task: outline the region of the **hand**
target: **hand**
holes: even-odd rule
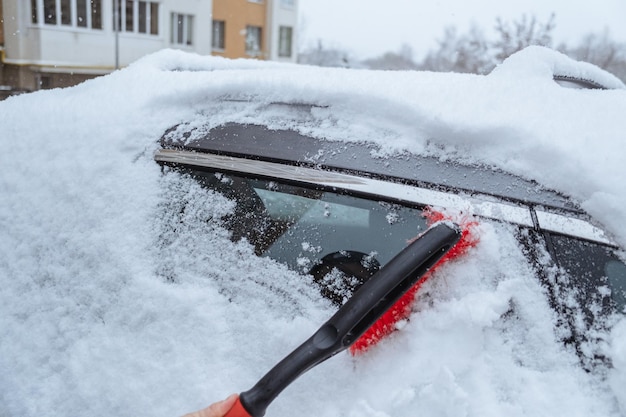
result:
[[[199,411],[193,413],[187,414],[182,417],[223,417],[234,405],[238,398],[238,394],[233,394],[224,400],[213,404],[206,408]]]

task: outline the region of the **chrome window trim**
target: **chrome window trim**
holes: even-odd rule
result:
[[[174,149],[161,149],[155,152],[154,159],[158,162],[179,164],[236,172],[292,181],[372,195],[422,205],[463,210],[482,217],[498,220],[531,228],[535,226],[530,207],[503,202],[479,199],[476,195],[463,196],[416,186],[391,182],[343,173],[312,168],[229,156]],[[538,223],[541,229],[606,244],[613,244],[603,231],[587,221],[541,210],[536,211]]]
[[[564,216],[559,214],[551,213],[540,210],[536,210],[537,218],[540,228],[547,231],[557,233],[578,237],[583,239],[611,245],[613,245],[612,241],[607,237],[604,231],[585,220]]]

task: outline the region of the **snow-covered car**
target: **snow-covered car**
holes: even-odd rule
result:
[[[217,100],[219,108],[206,115],[206,122],[181,123],[169,129],[161,140],[162,148],[155,153],[155,160],[194,179],[203,187],[226,197],[234,204],[232,211],[221,220],[235,242],[242,239],[253,246],[255,255],[271,258],[302,274],[302,280],[338,306],[342,305],[355,291],[417,235],[427,229],[432,210],[447,211],[450,218],[467,223],[470,215],[478,221],[507,225],[507,231],[518,244],[557,317],[555,332],[562,342],[577,352],[584,368],[591,370],[600,363],[611,365],[602,350],[601,332],[610,326],[612,315],[626,312],[626,266],[620,258],[618,244],[573,200],[562,193],[543,187],[540,182],[523,178],[492,166],[470,162],[466,158],[429,152],[385,152],[382,143],[362,141],[360,135],[375,136],[380,125],[387,127],[390,123],[383,114],[372,119],[373,129],[361,125],[350,138],[334,138],[331,130],[309,135],[310,126],[332,120],[333,125],[349,124],[332,105],[306,101],[306,94],[298,101],[262,96],[240,97],[227,94]],[[561,68],[554,62],[550,79],[563,88],[590,89],[624,89],[622,83],[596,68],[579,63]],[[516,317],[518,305],[512,300],[504,316]],[[182,200],[178,213],[183,217],[188,203]],[[176,271],[168,271],[167,279],[176,282]],[[277,288],[276,298],[284,297],[285,288]],[[179,217],[172,225],[175,230],[182,221]],[[354,108],[341,110],[360,111],[355,99]]]
[[[623,169],[626,93],[623,83],[600,69],[535,46],[512,56],[489,75],[335,69],[202,57],[171,51],[154,54],[119,72],[72,88],[13,97],[0,104],[0,129],[13,139],[3,139],[0,217],[4,237],[0,243],[0,402],[6,415],[174,415],[200,408],[235,391],[244,391],[330,317],[357,289],[435,220],[453,220],[469,233],[466,249],[437,267],[415,295],[408,317],[387,337],[358,355],[339,355],[299,377],[268,409],[267,416],[289,416],[297,409],[316,416],[514,415],[620,416],[626,413],[626,257],[626,174]]]
[[[183,123],[167,131],[161,141],[163,148],[155,153],[155,159],[166,166],[173,166],[205,187],[226,197],[234,203],[233,211],[222,219],[233,241],[244,239],[252,245],[257,256],[267,256],[301,273],[312,289],[316,287],[337,306],[342,305],[361,284],[402,250],[410,240],[427,229],[430,210],[449,210],[451,218],[466,224],[468,213],[481,220],[496,221],[512,226],[510,232],[519,242],[529,263],[546,289],[549,301],[568,326],[563,336],[565,343],[574,343],[581,353],[591,353],[579,345],[588,341],[595,321],[626,308],[626,267],[616,253],[618,246],[570,199],[536,183],[488,166],[464,164],[458,161],[407,153],[383,157],[380,145],[315,139],[287,129],[272,129],[256,124],[227,123],[211,128]],[[317,107],[309,104],[263,103],[261,111],[258,104],[237,102],[236,107],[252,106],[256,112],[263,111],[288,118],[294,111],[306,119]],[[188,204],[183,199],[175,213],[182,217],[170,223],[175,235]],[[166,279],[176,282],[175,270]],[[513,304],[508,314],[516,314]]]

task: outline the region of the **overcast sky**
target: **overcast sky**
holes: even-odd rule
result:
[[[300,0],[300,18],[301,30],[300,49],[316,44],[320,38],[325,46],[345,49],[358,58],[370,58],[386,52],[399,50],[402,44],[410,44],[417,58],[436,46],[436,40],[441,38],[446,26],[457,26],[462,33],[466,32],[472,22],[482,28],[487,36],[491,35],[497,16],[507,20],[516,20],[525,14],[529,17],[534,15],[542,23],[548,22],[551,13],[555,14],[556,27],[553,33],[556,43],[564,42],[571,46],[576,45],[584,35],[592,32],[601,34],[607,27],[612,39],[626,43],[626,0],[429,0]]]

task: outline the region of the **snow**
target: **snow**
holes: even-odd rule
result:
[[[531,48],[508,60],[489,76],[316,68],[199,56],[168,50],[147,57],[122,70],[68,89],[44,91],[10,98],[0,103],[0,407],[3,416],[177,416],[251,387],[265,372],[317,329],[334,310],[284,266],[254,256],[247,243],[232,243],[216,220],[232,209],[229,201],[168,170],[163,173],[152,158],[162,132],[179,122],[208,127],[228,121],[261,122],[273,127],[292,127],[310,135],[345,141],[375,141],[388,153],[410,151],[495,165],[570,195],[622,246],[626,246],[626,173],[623,167],[626,97],[622,84],[608,75],[542,48]],[[362,356],[338,355],[299,378],[270,405],[267,416],[290,416],[295,409],[315,416],[617,416],[626,414],[626,321],[620,320],[606,337],[606,349],[614,368],[598,373],[583,372],[575,353],[563,347],[554,331],[556,319],[539,284],[507,226],[484,221],[480,227],[481,242],[466,259],[445,265],[428,285],[411,318],[400,330]],[[600,78],[617,90],[570,90],[553,83],[549,69],[568,75]],[[304,101],[319,105],[294,126],[268,103]],[[226,105],[215,99],[251,99]],[[516,315],[506,315],[513,304]]]

